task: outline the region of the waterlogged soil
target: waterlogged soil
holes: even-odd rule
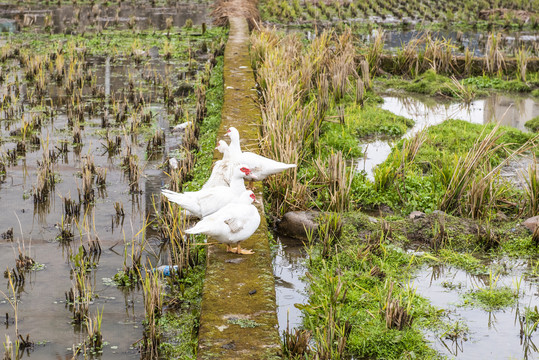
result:
[[[94,115],[86,115],[80,124],[82,141],[80,146],[73,145],[73,134],[64,103],[69,99],[62,88],[53,81],[48,83],[45,101],[39,106],[29,106],[25,101],[32,96],[33,85],[21,85],[22,110],[13,117],[3,114],[0,118],[1,155],[13,150],[20,139],[23,121],[30,122],[32,118],[43,115],[41,129],[32,131],[41,144],[33,146],[28,141],[26,155],[19,154],[15,161],[6,167],[6,176],[0,187],[0,234],[0,263],[2,270],[14,268],[19,249],[38,263],[36,270],[27,271],[25,283],[17,285],[15,290],[18,301],[18,330],[25,338],[27,333],[35,346],[24,355],[33,359],[70,358],[73,354],[73,348],[87,339],[86,329],[72,324],[72,314],[66,302],[65,293],[71,289],[75,281],[72,269],[74,256],[82,245],[89,249],[89,240],[98,240],[103,251],[97,258],[97,266],[87,274],[95,296],[90,305],[89,316],[94,317],[98,310],[103,312],[102,332],[104,343],[102,359],[122,359],[139,357],[136,342],[142,339],[144,314],[142,293],[138,287],[131,290],[115,286],[110,280],[124,264],[130,265],[129,255],[144,241],[142,264],[151,267],[169,263],[169,258],[154,225],[145,226],[153,220],[154,204],[159,210],[159,194],[161,186],[169,180],[160,167],[168,155],[178,147],[180,135],[171,132],[170,127],[174,115],[164,105],[161,86],[148,85],[142,75],[147,71],[162,79],[167,79],[171,87],[176,88],[180,82],[194,83],[195,71],[178,75],[176,71],[178,64],[159,57],[136,63],[128,58],[116,59],[104,57],[87,58],[88,66],[96,77],[96,86],[104,91],[106,102],[99,100],[86,89],[82,92],[82,104],[88,108],[92,103],[98,109]],[[108,98],[123,99],[130,80],[134,82],[145,100],[142,113],[151,114],[150,125],[141,124],[138,132],[130,132],[129,121],[119,124],[109,112]],[[65,215],[63,198],[70,198],[81,203],[79,192],[82,188],[81,170],[84,162],[92,159],[95,166],[106,170],[106,185],[97,189],[94,183],[95,199],[87,205],[82,204],[80,214],[70,223]],[[53,168],[57,182],[46,202],[34,202],[33,196],[37,181],[38,161],[42,161],[43,153],[53,151],[59,156]],[[3,342],[7,334],[14,340],[15,328],[15,313],[9,302],[14,297],[7,280],[1,277],[0,313],[8,315],[0,320],[0,337]],[[130,191],[130,181],[121,165],[128,143],[133,154],[137,156],[141,173],[138,191]],[[148,138],[159,128],[165,132],[165,145],[150,157],[146,151]],[[106,130],[102,128],[102,117],[109,119],[109,136],[121,138],[121,144],[117,153],[109,154],[105,149]],[[9,94],[8,85],[16,76],[13,72],[6,74],[7,79],[0,88],[0,95]],[[73,233],[72,241],[60,241],[60,234],[63,226]],[[184,105],[186,113],[194,109],[187,101],[176,94],[175,99]],[[115,207],[116,202],[123,207],[124,215],[117,215]],[[67,142],[67,153],[60,153],[59,148]],[[206,59],[201,55],[200,64]],[[12,230],[12,240],[8,234]]]
[[[464,54],[466,47],[470,51],[473,56],[485,56],[486,43],[488,38],[488,32],[469,32],[453,31],[449,30],[441,31],[409,30],[408,31],[396,30],[389,30],[384,32],[384,48],[387,50],[396,50],[401,49],[403,45],[407,44],[415,39],[419,39],[428,35],[434,40],[449,40],[454,46],[453,52],[457,54]],[[501,31],[501,46],[509,52],[522,46],[533,50],[539,43],[539,32],[529,31],[517,31],[505,32]],[[370,34],[364,35],[363,39],[367,42],[372,42],[377,34],[375,30]]]
[[[444,102],[424,96],[389,96],[383,97],[384,102],[380,108],[390,111],[396,115],[403,116],[414,120],[415,124],[403,137],[408,138],[427,127],[439,124],[449,119],[458,119],[478,124],[485,124],[498,121],[502,125],[512,127],[522,131],[529,131],[523,126],[527,121],[539,115],[539,101],[535,98],[494,93],[486,98],[476,100],[468,104],[457,102]],[[369,178],[373,179],[374,168],[385,161],[391,152],[392,141],[385,139],[378,139],[367,143],[363,146],[366,156],[358,160],[357,169],[364,170]]]
[[[537,269],[537,260],[528,260],[501,259],[491,266],[502,272],[494,287],[509,287],[516,293],[518,287],[519,295],[512,305],[498,310],[487,311],[476,306],[467,305],[463,295],[471,291],[487,288],[490,282],[488,274],[474,275],[447,265],[425,266],[416,273],[414,283],[418,294],[428,299],[432,305],[444,310],[445,316],[450,324],[459,324],[460,331],[436,332],[428,332],[427,337],[437,351],[449,358],[462,359],[538,359],[537,346],[539,342],[537,331],[533,331],[527,335],[521,324],[526,322],[526,308],[533,309],[539,305]],[[536,320],[529,319],[532,325]],[[493,270],[496,277],[497,271]]]
[[[0,32],[17,32],[21,30],[32,30],[45,28],[52,33],[83,33],[88,30],[112,27],[123,29],[142,29],[153,28],[162,30],[170,26],[183,27],[189,18],[195,24],[209,23],[208,5],[204,3],[176,3],[170,6],[152,6],[148,3],[137,4],[123,3],[119,5],[104,6],[100,5],[75,5],[67,4],[58,6],[26,5],[0,4]]]
[[[300,327],[302,322],[302,315],[300,310],[294,304],[305,304],[308,300],[308,296],[304,277],[307,271],[306,263],[307,259],[306,249],[302,241],[295,239],[285,237],[275,233],[276,241],[276,247],[274,248],[273,269],[275,280],[275,286],[277,306],[277,313],[279,325],[279,333],[282,334],[288,327],[292,332],[292,329]]]

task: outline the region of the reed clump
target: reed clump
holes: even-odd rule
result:
[[[287,163],[295,163],[298,167],[266,180],[273,208],[280,213],[296,209],[305,209],[315,196],[305,184],[297,171],[312,157],[316,157],[321,125],[332,101],[340,101],[346,94],[355,92],[350,79],[357,76],[352,36],[349,30],[339,35],[326,30],[304,48],[298,35],[279,37],[274,31],[263,30],[251,36],[251,48],[252,60],[257,69],[258,81],[261,86],[262,96],[261,104],[263,125],[261,133],[261,151],[266,156]],[[331,205],[324,205],[332,208],[346,206],[346,185],[342,195],[335,190],[332,195]],[[346,183],[349,178],[344,167],[339,168],[339,173],[326,180],[333,183],[340,183],[344,173]],[[337,154],[330,162],[339,162]],[[327,160],[320,159],[319,165]]]

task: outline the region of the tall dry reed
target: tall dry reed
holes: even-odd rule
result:
[[[338,36],[326,30],[305,47],[297,34],[278,36],[273,30],[263,30],[252,35],[251,40],[251,50],[253,62],[257,70],[258,80],[262,90],[261,106],[263,123],[261,143],[261,150],[265,156],[287,163],[295,163],[300,167],[307,158],[315,152],[321,124],[332,101],[338,101],[354,86],[349,86],[351,76],[357,77],[351,31],[346,31]],[[306,208],[310,200],[308,187],[298,177],[297,168],[274,177],[269,178],[266,184],[273,202],[274,209],[282,213],[288,210]]]

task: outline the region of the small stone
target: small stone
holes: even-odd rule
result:
[[[253,295],[256,294],[257,290],[253,289],[254,290],[249,291],[249,295]]]
[[[318,228],[318,224],[316,221],[319,213],[315,211],[292,211],[286,213],[278,224],[277,226],[277,230],[280,234],[302,240],[308,240],[307,235],[308,232],[315,232]]]
[[[497,212],[496,215],[496,220],[504,222],[507,221],[509,221],[509,217],[502,212]]]
[[[409,214],[409,218],[413,220],[421,218],[423,218],[427,215],[426,214],[420,211],[414,211]]]
[[[379,222],[377,218],[370,216],[368,216],[368,220],[373,223],[377,223]]]
[[[226,263],[230,263],[237,264],[242,263],[240,262],[244,261],[244,258],[237,258],[233,259],[229,259],[225,260]]]
[[[538,225],[539,227],[539,215],[537,216],[531,217],[524,221],[522,225],[524,226],[533,233],[535,230]]]
[[[434,214],[442,216],[446,215],[446,213],[440,210],[435,210],[431,213]]]
[[[235,345],[234,341],[230,341],[232,342],[222,345],[221,347],[227,350],[235,350]]]

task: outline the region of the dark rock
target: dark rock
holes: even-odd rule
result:
[[[241,263],[244,259],[245,258],[235,258],[233,259],[228,259],[224,261],[227,263],[232,263],[237,264]]]
[[[253,295],[256,294],[257,290],[253,289],[254,290],[249,291],[249,295]]]
[[[232,342],[222,345],[221,347],[227,350],[235,350],[236,346],[235,347],[235,343],[234,341],[230,341]]]
[[[502,212],[501,213],[500,211],[496,213],[496,217],[494,218],[498,221],[503,222],[509,221],[509,217]]]
[[[409,214],[409,218],[413,220],[425,217],[426,215],[426,214],[420,211],[414,211]]]
[[[380,221],[376,218],[371,216],[368,216],[368,220],[372,223],[377,223]]]
[[[277,226],[277,230],[280,234],[302,240],[307,240],[307,233],[318,229],[317,217],[319,216],[319,212],[315,211],[292,211],[285,214]]]
[[[159,48],[156,46],[154,46],[149,49],[148,53],[151,58],[154,59],[159,57]]]
[[[178,86],[174,92],[174,95],[177,96],[187,96],[191,93],[194,92],[194,85],[187,82],[181,82]]]
[[[539,215],[537,216],[531,217],[524,221],[522,225],[524,226],[533,233],[535,230],[539,225]]]

